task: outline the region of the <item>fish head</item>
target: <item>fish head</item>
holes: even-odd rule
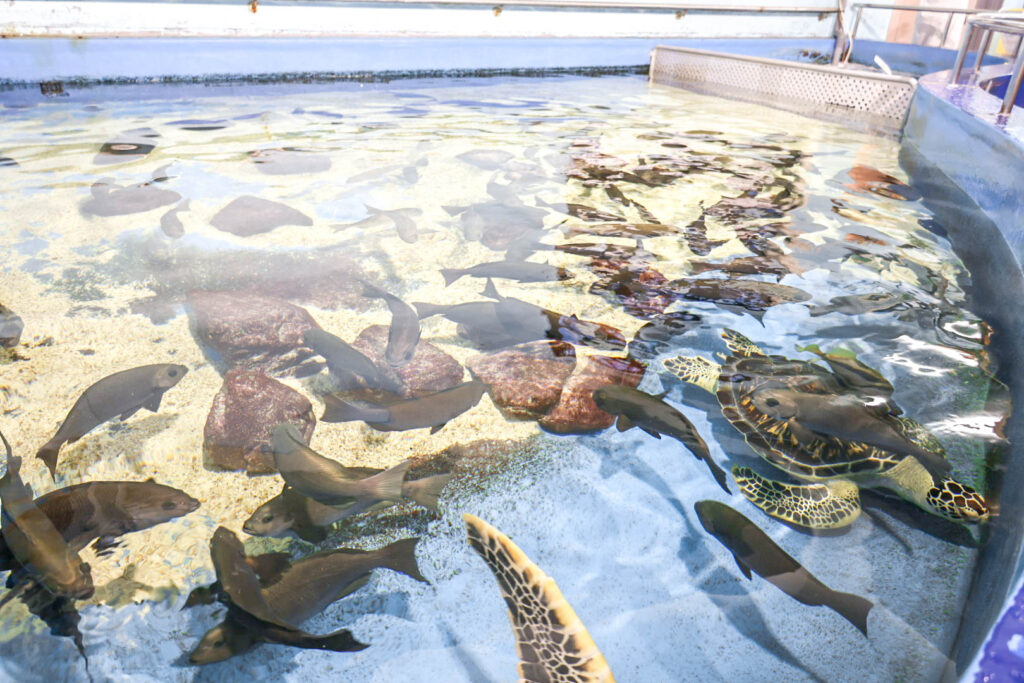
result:
[[[796,416],[798,412],[797,402],[790,391],[777,389],[768,389],[755,392],[752,398],[752,402],[757,410],[762,413],[781,420],[786,420]]]
[[[592,397],[595,404],[605,412],[614,413],[619,406],[620,402],[617,398],[615,389],[616,385],[608,385],[599,388],[592,392]]]
[[[251,535],[265,537],[284,537],[290,532],[295,522],[294,516],[281,497],[277,497],[259,507],[243,524],[243,531]]]
[[[119,493],[118,503],[128,513],[138,529],[145,529],[195,511],[200,507],[200,501],[175,488],[158,484],[151,479],[140,484],[124,487]]]
[[[154,388],[166,390],[176,385],[188,371],[187,366],[172,364],[160,365],[153,378],[153,384]]]
[[[89,564],[81,561],[76,554],[69,558],[70,562],[61,571],[46,577],[47,588],[54,594],[75,599],[89,599],[94,593],[94,587]]]
[[[695,503],[694,507],[701,525],[707,532],[727,545],[731,546],[727,541],[735,536],[735,530],[736,515],[735,511],[727,505],[715,500],[703,500]]]
[[[252,635],[247,629],[235,625],[230,622],[224,622],[210,629],[203,637],[189,656],[189,662],[193,664],[208,664],[222,661],[244,652],[251,648],[254,643]]]

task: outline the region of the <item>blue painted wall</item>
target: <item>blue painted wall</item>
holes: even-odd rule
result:
[[[921,75],[938,71],[952,69],[958,51],[928,46],[909,45],[857,39],[854,43],[850,58],[851,62],[874,66],[874,58],[877,54],[895,71],[916,75]],[[989,55],[984,58],[983,64],[988,65],[1006,63],[1003,59]],[[968,67],[972,66],[976,57],[976,52],[970,52],[965,63]]]

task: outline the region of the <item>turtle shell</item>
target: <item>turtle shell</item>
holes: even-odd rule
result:
[[[753,400],[756,391],[771,389],[781,389],[825,396],[847,393],[851,390],[836,375],[810,362],[789,359],[779,356],[730,356],[725,359],[720,372],[717,394],[724,415],[744,436],[748,444],[760,455],[781,469],[801,479],[814,480],[867,476],[883,474],[907,456],[864,443],[849,441],[830,436],[820,436],[809,444],[796,439],[787,422],[768,415],[757,409]],[[902,425],[897,421],[894,426],[902,430]]]

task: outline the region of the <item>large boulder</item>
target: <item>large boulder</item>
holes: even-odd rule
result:
[[[287,422],[296,426],[307,444],[312,436],[316,422],[310,401],[293,389],[271,378],[262,371],[237,368],[226,372],[222,386],[215,397],[204,430],[203,456],[205,466],[212,469],[229,470],[244,470],[250,475],[276,472],[271,446],[272,442],[271,431],[278,424]]]
[[[243,237],[264,233],[284,225],[313,226],[313,220],[301,212],[285,204],[249,195],[246,195],[233,200],[211,218],[210,223],[219,230]]]
[[[576,366],[575,350],[571,344],[559,341],[545,340],[516,345],[508,349],[476,355],[467,360],[467,366],[474,377],[486,384],[492,400],[507,419],[538,419],[548,413],[558,402],[565,384]]]
[[[592,399],[593,391],[605,385],[616,384],[634,388],[639,385],[646,367],[634,359],[603,356],[592,356],[587,361],[586,365],[571,377],[562,391],[558,405],[538,422],[542,429],[557,434],[586,434],[602,430],[614,424],[615,417],[599,409]]]
[[[375,325],[365,328],[351,344],[373,361],[382,372],[398,379],[402,387],[399,393],[403,398],[412,398],[434,393],[456,386],[463,381],[464,373],[462,365],[454,358],[430,343],[423,340],[419,341],[414,354],[408,363],[396,369],[390,367],[385,357],[389,327],[384,325]],[[373,396],[368,395],[363,397],[372,400]]]
[[[303,335],[306,330],[319,327],[312,317],[305,309],[278,298],[247,291],[195,291],[189,293],[188,298],[195,334],[201,343],[215,351],[228,368],[238,367],[262,370],[270,374],[286,374],[301,375],[318,370],[322,365],[311,359],[314,353],[303,345]]]

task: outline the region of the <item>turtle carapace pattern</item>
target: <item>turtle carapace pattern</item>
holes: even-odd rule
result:
[[[745,467],[733,468],[733,476],[745,497],[768,514],[801,527],[833,530],[854,523],[861,511],[858,492],[861,486],[886,488],[934,515],[959,523],[984,523],[991,514],[981,494],[950,477],[951,467],[939,442],[926,428],[907,416],[892,401],[892,385],[877,372],[854,359],[817,353],[829,362],[830,370],[811,362],[768,355],[740,333],[725,329],[722,334],[731,354],[720,365],[695,355],[667,359],[663,364],[669,372],[716,395],[723,414],[764,460],[807,484],[789,484],[766,478]]]
[[[490,567],[499,584],[508,609],[515,636],[520,663],[518,669],[521,683],[614,683],[614,677],[606,661],[585,627],[554,581],[535,564],[507,537],[488,523],[470,514],[463,515],[467,528],[468,542]]]

